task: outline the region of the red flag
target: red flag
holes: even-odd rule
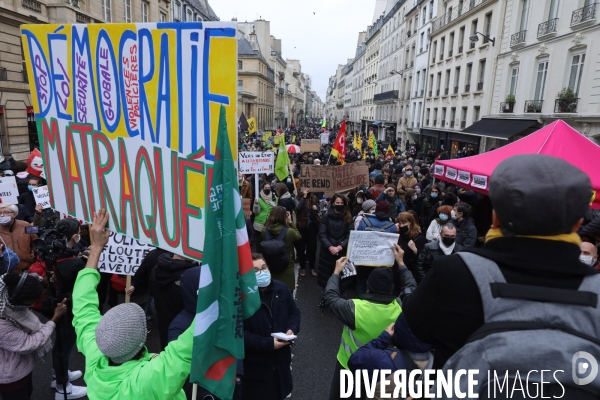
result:
[[[331,155],[335,157],[339,160],[341,164],[345,164],[346,150],[346,120],[342,121],[340,130],[336,138],[335,143],[331,152]]]

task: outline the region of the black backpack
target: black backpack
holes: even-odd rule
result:
[[[365,222],[366,228],[363,230],[367,231],[382,232],[386,232],[390,227],[394,225],[394,223],[393,222],[389,222],[381,227],[377,227],[373,226],[373,225],[367,216],[363,216],[363,221]]]
[[[284,238],[288,230],[288,227],[283,227],[278,237],[272,240],[269,228],[265,228],[265,233],[266,239],[260,243],[262,249],[262,253],[268,266],[270,271],[274,273],[279,273],[285,271],[289,265],[289,257],[285,245]]]

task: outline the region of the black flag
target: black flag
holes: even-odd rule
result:
[[[238,123],[239,132],[247,132],[249,127],[247,120],[243,112],[242,112],[240,117]]]

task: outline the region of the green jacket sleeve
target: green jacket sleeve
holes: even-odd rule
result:
[[[100,280],[100,275],[97,270],[89,268],[85,268],[78,273],[73,292],[73,312],[74,316],[73,323],[77,337],[77,347],[84,355],[86,359],[86,366],[94,364],[98,358],[103,356],[96,344],[95,335],[95,329],[101,319],[101,315],[99,311],[99,302],[96,288]]]

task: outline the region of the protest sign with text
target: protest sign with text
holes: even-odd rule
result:
[[[110,214],[108,229],[190,258],[201,260],[204,241],[204,210],[207,199],[207,183],[210,179],[215,154],[220,105],[225,105],[227,125],[233,154],[237,162],[237,51],[236,24],[227,22],[173,22],[136,24],[50,24],[21,25],[22,42],[45,172],[48,183],[51,207],[77,219],[90,222],[94,211],[104,207]]]
[[[37,187],[32,190],[36,203],[36,205],[38,205],[42,207],[42,209],[51,208],[48,186],[40,186],[42,187]]]
[[[321,144],[327,145],[329,142],[329,137],[330,133],[322,133],[321,136]]]
[[[239,166],[239,172],[242,174],[266,174],[273,173],[274,169],[274,152],[270,151],[266,152],[240,152],[238,160]]]
[[[350,262],[359,266],[370,266],[374,267],[385,266],[392,266],[394,263],[393,245],[398,242],[399,235],[390,233],[367,231],[351,231],[348,245],[347,256]]]
[[[18,204],[18,198],[19,194],[17,185],[16,180],[14,176],[9,176],[5,177],[0,177],[0,203],[7,203]]]
[[[358,187],[363,184],[369,185],[369,169],[363,161],[359,162],[349,163],[342,166],[310,165],[301,165],[300,178],[300,183],[301,187],[310,189],[316,192],[323,192],[328,196],[336,193],[346,191]]]
[[[134,275],[144,258],[154,247],[134,239],[114,232],[110,232],[109,240],[100,256],[98,267],[98,271],[102,273],[106,273],[126,275]]]
[[[321,141],[318,139],[302,139],[301,142],[301,151],[302,153],[309,152],[320,152]]]

